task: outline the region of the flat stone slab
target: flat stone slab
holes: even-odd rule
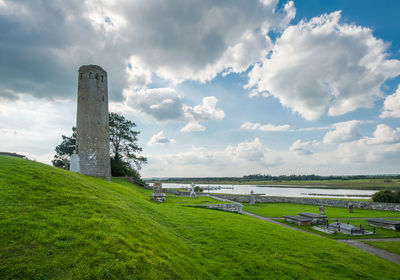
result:
[[[327,216],[325,215],[318,214],[314,213],[304,212],[302,213],[298,213],[299,216],[304,217],[311,219],[312,223],[315,224],[325,224],[327,220]]]
[[[368,235],[375,234],[374,232],[366,231],[368,230],[358,228],[353,226],[353,225],[348,224],[339,222],[335,222],[331,224],[329,224],[328,229],[331,229],[345,234],[352,235]]]
[[[293,220],[305,222],[307,221],[311,221],[312,219],[306,217],[291,215],[287,215],[282,217]]]
[[[381,223],[385,224],[396,225],[400,225],[400,221],[386,220],[378,218],[368,218],[370,219],[366,219],[366,221],[371,222]]]
[[[305,212],[301,213],[298,213],[299,216],[303,216],[311,218],[325,219],[328,217],[325,215],[318,214],[314,213]]]
[[[224,204],[207,204],[191,205],[189,206],[196,207],[207,208],[212,209],[216,209],[229,212],[242,213],[242,209],[243,205],[239,203],[226,203]]]
[[[378,218],[368,218],[370,219],[366,219],[366,220],[370,225],[384,228],[391,229],[397,231],[399,231],[400,229],[400,221],[386,220]]]
[[[304,217],[300,216],[288,215],[287,216],[283,216],[286,221],[289,222],[294,223],[300,226],[307,226],[312,224],[312,218]]]
[[[334,234],[335,232],[335,231],[324,228],[323,228],[316,226],[311,227],[315,230],[329,234]]]

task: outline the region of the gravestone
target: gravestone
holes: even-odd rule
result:
[[[348,203],[348,213],[353,213],[353,205],[350,201],[350,203]]]
[[[75,150],[74,149],[72,156],[71,154],[70,163],[70,171],[71,171],[75,172],[80,173],[80,167],[79,156],[77,155]]]
[[[254,194],[253,189],[250,193],[249,201],[249,205],[255,205],[255,203],[256,203]]]
[[[192,182],[191,186],[190,197],[196,197],[196,194],[194,190],[195,186],[194,182]]]
[[[165,194],[162,193],[162,184],[160,183],[154,183],[153,188],[154,193],[152,195],[153,200],[157,202],[165,202]]]
[[[325,214],[324,207],[323,205],[319,207],[319,213],[320,215],[324,215]]]

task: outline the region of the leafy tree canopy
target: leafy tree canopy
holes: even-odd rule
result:
[[[62,135],[62,143],[56,146],[55,151],[56,153],[53,160],[52,159],[52,164],[57,167],[66,168],[67,168],[66,164],[70,163],[69,162],[69,159],[75,149],[76,141],[76,127],[72,127],[73,134],[69,137],[64,135]]]
[[[141,181],[139,173],[136,171],[140,170],[142,165],[147,163],[147,159],[145,157],[137,155],[143,150],[137,145],[138,136],[141,132],[134,130],[136,124],[123,116],[115,113],[109,113],[110,144],[111,172],[113,176],[132,176],[137,181]],[[63,141],[55,148],[56,154],[52,162],[54,166],[66,168],[70,158],[75,148],[76,142],[76,128],[72,127],[73,133],[70,137],[62,135]]]

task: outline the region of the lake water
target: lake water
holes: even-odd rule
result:
[[[203,192],[237,194],[248,194],[252,191],[256,194],[271,196],[294,197],[314,197],[337,198],[367,199],[369,199],[377,190],[364,190],[342,189],[328,189],[322,185],[318,189],[316,185],[309,186],[313,188],[306,188],[307,186],[298,187],[294,187],[290,185],[272,185],[266,186],[246,185],[202,184],[197,184],[195,185],[206,189],[208,187],[221,187],[221,189],[206,190]],[[163,183],[163,188],[190,188],[190,184],[185,184]]]

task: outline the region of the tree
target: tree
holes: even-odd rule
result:
[[[57,167],[66,168],[69,166],[65,166],[69,163],[69,159],[75,149],[76,141],[76,127],[72,127],[73,134],[69,138],[68,136],[62,135],[63,140],[61,144],[57,145],[55,149],[56,153],[53,160],[52,159],[52,164]]]
[[[375,202],[381,202],[394,203],[398,202],[397,198],[395,193],[390,190],[382,190],[378,192],[377,192],[372,196],[372,200]]]
[[[147,163],[147,158],[138,155],[142,150],[137,144],[137,137],[140,132],[133,129],[137,125],[123,116],[115,113],[109,113],[109,120],[110,142],[110,150],[111,170],[112,176],[132,176],[136,182],[141,182],[140,176],[138,172],[143,164]],[[55,148],[56,154],[52,162],[55,167],[66,167],[66,162],[69,162],[69,159],[75,149],[76,139],[76,128],[72,127],[73,133],[71,137],[69,137],[62,135],[63,141]]]
[[[137,144],[137,137],[140,132],[134,130],[136,124],[123,116],[115,113],[109,113],[110,146],[110,150],[111,154],[112,162],[117,165],[124,161],[134,166],[136,170],[140,170],[143,164],[147,163],[147,159],[144,157],[136,155],[143,150]]]

